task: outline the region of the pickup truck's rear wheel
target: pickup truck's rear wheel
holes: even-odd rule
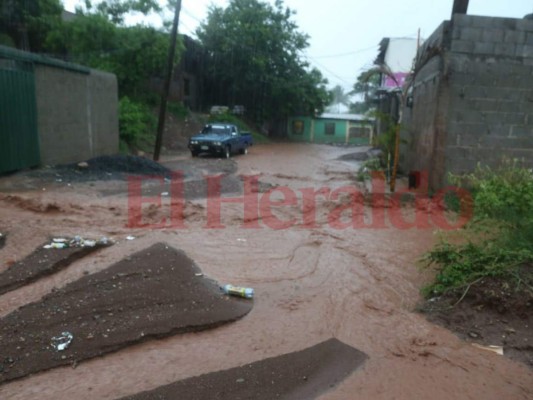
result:
[[[240,154],[246,155],[247,153],[248,155],[248,148],[246,145],[244,148],[240,150]]]
[[[224,152],[224,158],[229,159],[231,156],[231,151],[230,146],[226,146]]]

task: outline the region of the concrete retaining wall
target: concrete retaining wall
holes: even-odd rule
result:
[[[44,65],[35,65],[36,96],[41,159],[41,164],[56,164],[76,162],[100,155],[111,154],[118,152],[119,135],[118,130],[118,93],[116,77],[112,74],[92,70],[87,74]]]

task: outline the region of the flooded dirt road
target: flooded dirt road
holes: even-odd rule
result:
[[[223,203],[219,209],[201,198],[185,202],[183,227],[128,227],[128,197],[124,181],[73,183],[69,186],[56,182],[44,185],[5,184],[6,177],[0,179],[9,192],[0,195],[0,231],[8,234],[5,246],[0,252],[0,268],[4,270],[50,237],[59,235],[108,236],[118,241],[115,245],[101,250],[91,259],[77,261],[61,272],[0,296],[0,317],[84,276],[101,270],[138,250],[159,242],[167,243],[186,252],[206,274],[219,282],[252,287],[255,291],[254,307],[248,315],[239,321],[209,331],[180,335],[137,345],[70,367],[61,367],[0,386],[0,399],[113,399],[151,389],[182,379],[228,368],[303,349],[333,337],[369,355],[364,366],[332,390],[323,395],[320,399],[532,399],[533,372],[523,365],[463,342],[446,330],[430,323],[413,310],[419,299],[419,288],[432,277],[429,272],[420,270],[417,259],[436,240],[432,229],[397,229],[392,226],[368,228],[361,225],[344,229],[330,221],[338,204],[330,198],[317,194],[313,214],[311,201],[303,201],[307,189],[355,187],[355,163],[337,160],[340,156],[357,150],[319,145],[274,144],[253,147],[247,156],[234,157],[240,175],[258,175],[261,182],[278,188],[270,198],[264,199],[265,194],[252,191],[249,196],[259,198],[245,220],[243,202]],[[158,222],[169,215],[169,199],[163,196],[161,206],[146,203],[142,209],[144,222]],[[166,160],[169,167],[181,166],[187,157]],[[217,219],[220,214],[218,228],[206,229],[209,217]],[[284,200],[290,197],[284,206],[272,202]],[[291,226],[284,228],[279,224],[288,221]],[[128,235],[134,235],[136,240],[125,240]],[[311,221],[305,215],[317,215]]]

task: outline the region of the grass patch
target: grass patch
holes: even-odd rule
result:
[[[426,266],[435,266],[437,270],[436,280],[422,291],[427,296],[440,295],[452,290],[468,287],[478,280],[487,277],[500,277],[506,280],[521,282],[525,264],[530,265],[533,261],[533,170],[524,167],[517,161],[505,160],[500,168],[494,169],[479,166],[474,173],[461,176],[454,176],[449,180],[454,184],[469,189],[474,202],[474,217],[458,235],[453,244],[448,238],[444,238],[430,251],[424,255],[423,260]]]

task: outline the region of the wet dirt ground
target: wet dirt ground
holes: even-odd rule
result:
[[[141,249],[162,241],[182,250],[200,266],[205,274],[216,280],[255,288],[253,311],[239,321],[208,331],[180,335],[146,342],[79,364],[77,368],[61,367],[0,386],[0,399],[117,399],[202,374],[234,367],[306,348],[333,337],[369,355],[364,366],[319,399],[529,399],[533,390],[533,372],[524,365],[472,346],[445,329],[431,323],[413,309],[420,300],[419,288],[431,279],[429,271],[421,271],[416,259],[435,241],[433,229],[398,229],[390,227],[339,229],[327,221],[337,203],[317,195],[315,224],[303,219],[312,211],[312,205],[303,201],[299,190],[354,186],[356,162],[337,159],[355,149],[313,145],[273,144],[253,147],[248,155],[233,158],[239,174],[258,175],[261,183],[274,187],[286,187],[284,194],[297,193],[293,206],[270,206],[263,193],[258,193],[261,215],[248,214],[248,228],[243,228],[243,203],[225,203],[221,207],[219,228],[205,229],[209,218],[218,214],[202,197],[185,201],[183,227],[128,227],[128,185],[122,181],[64,183],[31,181],[16,176],[0,178],[0,190],[10,194],[0,194],[0,225],[8,237],[0,255],[0,270],[26,256],[51,236],[113,237],[118,243],[102,250],[88,260],[78,260],[65,269],[0,297],[0,316],[5,316],[16,309],[84,276],[102,270]],[[143,222],[159,222],[170,215],[170,196],[161,196],[161,205],[145,203],[142,208]],[[164,161],[167,166],[195,170],[195,162],[205,164],[209,159],[192,160],[184,154]],[[158,182],[149,186],[150,195],[167,192],[169,182]],[[279,221],[292,221],[291,227],[280,229]],[[272,197],[272,201],[281,197],[279,189]],[[135,236],[136,240],[124,240],[129,235]]]

